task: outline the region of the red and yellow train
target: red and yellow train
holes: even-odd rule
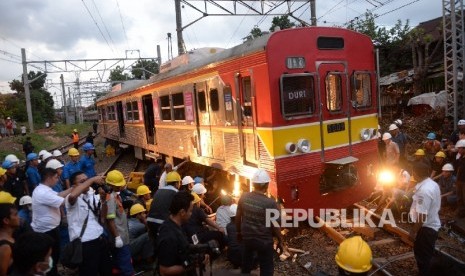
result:
[[[149,155],[182,158],[188,155],[191,161],[207,166],[216,167],[235,175],[238,181],[246,183],[257,167],[266,169],[271,174],[270,193],[284,199],[288,208],[342,208],[367,197],[373,189],[374,179],[371,168],[377,161],[377,96],[374,47],[369,37],[346,29],[322,27],[308,27],[278,31],[225,50],[215,48],[202,49],[204,58],[198,58],[195,52],[181,56],[163,65],[159,74],[147,80],[121,87],[98,100],[99,121],[104,137],[133,146],[139,159]]]

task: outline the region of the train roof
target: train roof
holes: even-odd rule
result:
[[[106,95],[98,99],[97,102],[109,99],[129,92],[138,90],[157,82],[167,79],[189,72],[194,71],[210,64],[226,60],[233,57],[241,56],[245,54],[252,53],[264,49],[269,39],[272,34],[267,34],[252,40],[248,40],[243,43],[232,48],[221,50],[221,48],[210,47],[215,50],[216,53],[201,59],[195,58],[191,58],[189,63],[186,65],[181,65],[171,70],[154,75],[149,79],[136,82],[132,82],[128,85],[124,84],[120,90],[110,92]],[[195,55],[195,50],[189,52],[183,55]],[[204,52],[204,48],[200,49]],[[167,62],[171,62],[172,60]]]

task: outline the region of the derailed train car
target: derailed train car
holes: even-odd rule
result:
[[[266,169],[271,174],[270,193],[284,199],[288,208],[342,208],[367,197],[373,189],[374,179],[371,169],[377,162],[377,98],[374,48],[369,37],[346,29],[321,27],[309,27],[278,31],[225,50],[210,48],[203,59],[194,60],[186,54],[162,66],[161,73],[148,80],[112,92],[98,100],[99,120],[104,137],[133,146],[137,156],[155,155],[182,158],[188,155],[191,161],[207,166],[214,166],[235,175],[238,182],[246,183],[257,167]],[[239,192],[236,184],[234,193]]]

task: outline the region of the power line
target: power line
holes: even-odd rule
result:
[[[390,13],[398,10],[405,7],[410,5],[416,2],[421,1],[419,0],[415,0],[413,1],[412,1],[399,7],[384,13],[376,16],[374,17],[377,18],[383,16]]]
[[[116,48],[115,44],[111,36],[103,19],[102,18],[102,17],[97,6],[98,5],[96,5],[94,0],[92,0],[92,2],[94,6],[101,21],[102,22],[106,32],[113,46],[114,47]]]
[[[110,45],[108,41],[104,35],[102,31],[98,25],[98,24],[88,8],[84,1],[85,0],[82,0],[82,2],[90,16],[93,21],[98,29],[101,35],[104,39],[107,45],[112,51],[114,54],[114,51],[112,47]]]
[[[122,15],[119,4],[118,0],[116,0],[116,2],[120,18],[120,19],[122,26],[122,27],[124,34],[127,46],[127,48],[130,48],[129,45],[127,34],[124,23]]]

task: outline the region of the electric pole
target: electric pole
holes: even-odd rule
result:
[[[29,86],[29,82],[27,72],[26,54],[24,48],[21,48],[22,61],[23,69],[23,80],[25,93],[26,101],[26,107],[27,111],[29,128],[31,133],[35,132],[34,131],[33,120],[31,104],[30,91]]]
[[[62,73],[60,77],[61,81],[62,90],[63,102],[63,111],[65,119],[64,121],[66,125],[68,122],[68,111],[66,101],[66,93],[65,89],[64,82],[63,74]]]
[[[176,20],[177,41],[178,45],[178,55],[181,55],[185,53],[185,49],[183,37],[183,30],[181,14],[181,0],[175,0]]]

